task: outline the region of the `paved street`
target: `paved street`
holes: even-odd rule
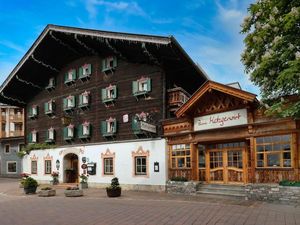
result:
[[[16,225],[20,224],[41,225],[51,224],[52,225],[61,224],[72,225],[79,224],[83,225],[102,224],[137,224],[141,225],[146,224],[206,224],[213,225],[211,224],[223,225],[221,224],[268,225],[287,224],[300,225],[300,206],[286,206],[256,202],[252,202],[227,198],[195,197],[175,196],[162,193],[135,192],[131,191],[123,192],[122,198],[107,198],[103,189],[89,189],[85,191],[85,196],[78,198],[66,198],[63,194],[63,189],[57,189],[57,196],[48,198],[42,198],[35,195],[24,195],[16,180],[0,178],[0,225]]]

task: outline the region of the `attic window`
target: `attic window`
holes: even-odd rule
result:
[[[55,90],[55,84],[56,86],[55,82],[55,78],[53,77],[51,77],[48,82],[48,84],[45,89],[49,91],[53,90],[54,88]]]
[[[29,118],[33,119],[36,118],[37,118],[38,114],[38,106],[36,105],[34,105],[30,107],[29,110]]]
[[[113,72],[117,66],[117,58],[114,56],[109,56],[111,57],[107,57],[102,60],[102,72]]]
[[[68,71],[65,75],[64,83],[67,85],[69,85],[75,82],[76,78],[76,70],[74,69],[72,69]]]

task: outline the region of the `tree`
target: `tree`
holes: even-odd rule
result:
[[[254,84],[259,86],[261,92],[262,100],[268,108],[267,112],[273,114],[277,114],[283,117],[289,117],[300,118],[300,100],[299,96],[300,92],[300,0],[259,0],[255,3],[250,5],[248,9],[248,15],[241,26],[242,28],[241,33],[246,34],[244,41],[245,45],[245,49],[241,56],[245,69],[246,73],[250,75],[250,79]]]

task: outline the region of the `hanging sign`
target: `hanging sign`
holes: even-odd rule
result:
[[[140,124],[141,130],[147,131],[152,133],[156,133],[156,126],[145,122],[143,121],[141,121]]]
[[[205,130],[221,128],[240,125],[247,124],[247,110],[245,109],[238,109],[240,110],[235,110],[221,113],[213,114],[194,118],[194,131],[198,131]]]

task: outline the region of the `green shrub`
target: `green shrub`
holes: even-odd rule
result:
[[[24,188],[38,187],[36,186],[38,186],[38,182],[36,180],[31,177],[26,177],[28,178],[24,179]]]
[[[279,185],[284,186],[293,186],[300,187],[300,181],[294,181],[284,180],[282,181],[281,182],[280,180]]]
[[[47,149],[51,149],[56,148],[56,145],[44,143],[38,143],[34,144],[29,144],[21,149],[17,154],[20,158],[21,158],[27,154],[31,153],[29,152],[33,150]]]
[[[52,190],[52,188],[50,187],[45,187],[41,188],[41,190]]]
[[[105,188],[108,190],[114,190],[121,189],[119,182],[117,177],[114,177],[111,181],[111,185],[108,187]]]
[[[174,181],[186,182],[189,180],[187,178],[183,177],[173,177],[169,180]]]

